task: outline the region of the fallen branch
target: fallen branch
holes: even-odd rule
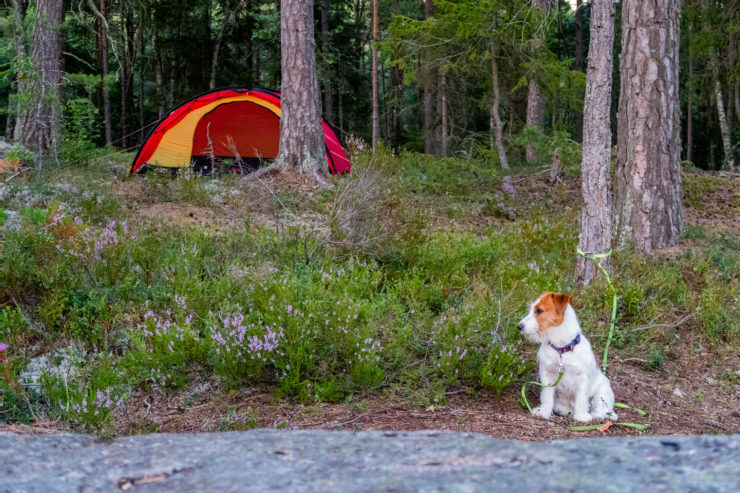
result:
[[[668,328],[674,328],[680,325],[694,317],[696,314],[692,313],[687,315],[676,322],[668,324],[652,324],[645,326],[632,329],[632,332],[647,330],[653,328],[661,327]]]

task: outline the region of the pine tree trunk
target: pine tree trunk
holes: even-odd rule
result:
[[[620,65],[621,77],[618,130],[618,157],[615,192],[615,239],[618,244],[628,241],[634,242],[636,249],[645,252],[678,244],[683,226],[681,200],[679,85],[678,80],[680,0],[658,0],[647,2],[640,0],[623,0],[622,5],[622,52]]]
[[[219,59],[221,46],[224,36],[231,25],[233,20],[232,16],[233,14],[229,6],[229,2],[227,1],[223,3],[223,19],[214,43],[211,59],[211,65],[209,87],[213,91],[217,85],[217,79],[219,71]]]
[[[686,161],[693,162],[693,90],[692,86],[693,76],[693,51],[689,42],[688,55],[688,63],[689,65],[687,87],[688,85],[687,98],[687,119],[686,124],[687,128],[686,147]],[[689,29],[689,35],[692,36],[693,26],[693,22],[692,22]]]
[[[389,132],[387,137],[389,146],[394,149],[398,149],[401,144],[401,121],[399,111],[402,105],[403,93],[403,71],[397,66],[391,64],[390,71],[390,102],[389,100],[390,115]],[[399,59],[398,51],[399,47],[394,44],[391,49],[391,59]],[[400,5],[399,0],[393,0],[393,14],[400,14]]]
[[[100,0],[100,12],[102,17],[101,22],[101,54],[103,82],[102,84],[103,90],[104,128],[105,126],[105,139],[106,145],[112,145],[112,124],[111,111],[110,90],[107,79],[109,75],[108,29],[108,25],[105,21],[105,0]]]
[[[372,68],[371,78],[372,92],[371,98],[372,102],[372,147],[375,148],[380,141],[380,118],[379,97],[378,74],[378,56],[379,30],[379,25],[378,0],[372,0],[372,42],[371,46]]]
[[[154,60],[153,61],[155,76],[156,92],[155,90],[158,113],[158,117],[162,118],[165,112],[164,73],[164,56],[158,34],[158,28],[153,21],[153,48],[152,48]]]
[[[283,169],[290,169],[318,177],[328,171],[325,155],[325,145],[321,120],[321,105],[316,65],[313,10],[313,0],[281,0],[281,59],[282,69],[280,138],[278,164]]]
[[[440,148],[440,155],[443,157],[447,157],[448,122],[447,109],[446,74],[441,70],[439,74],[438,105],[438,112],[441,117],[439,142]]]
[[[526,115],[526,125],[531,126],[536,126],[544,131],[545,113],[545,98],[540,87],[534,80],[530,80],[528,87],[527,112]],[[534,161],[537,157],[535,150],[530,144],[525,147],[525,157],[528,162]],[[548,9],[548,0],[531,0],[531,5],[545,11]],[[536,51],[541,47],[544,41],[540,35],[533,43],[533,47]]]
[[[490,115],[491,121],[491,128],[492,140],[495,140],[495,144],[498,151],[499,159],[502,169],[506,170],[510,169],[503,141],[503,124],[500,118],[499,110],[500,102],[500,95],[497,56],[497,50],[495,45],[491,46],[491,54],[492,62],[491,66],[492,74],[493,97]]]
[[[34,63],[34,73],[25,75],[28,79],[19,84],[19,90],[29,97],[29,101],[18,108],[18,117],[16,122],[15,139],[34,153],[37,167],[40,171],[42,158],[49,155],[56,159],[61,137],[62,118],[61,113],[63,96],[61,83],[64,71],[62,24],[64,19],[63,0],[37,0],[35,7],[36,16],[30,56]]]
[[[254,59],[255,61],[253,37],[254,27],[254,19],[252,11],[254,5],[252,0],[244,0],[244,6],[245,18],[243,24],[245,47],[244,66],[246,74],[246,82],[249,84],[255,84],[254,74],[255,70]]]
[[[24,37],[25,33],[24,24],[28,4],[28,0],[13,0],[12,34],[13,38],[13,45],[16,57],[21,60],[27,57],[27,50],[24,41]],[[9,99],[7,106],[6,138],[11,139],[16,138],[14,134],[16,127],[16,118],[17,109],[14,100]],[[27,84],[16,74],[15,84],[18,94],[22,94]]]
[[[433,101],[434,83],[433,85],[434,72],[429,68],[424,76],[423,95],[423,105],[424,125],[423,129],[424,137],[424,152],[427,154],[436,154],[433,126],[434,126],[434,110]],[[434,6],[433,0],[425,0],[425,19],[431,18],[433,14]],[[425,64],[431,62],[430,60],[424,60]]]
[[[321,0],[321,28],[322,50],[322,61],[321,65],[322,69],[323,87],[323,104],[324,116],[328,122],[334,122],[334,116],[333,101],[331,85],[331,73],[329,61],[330,52],[329,35],[329,0]]]
[[[607,253],[611,243],[612,216],[610,167],[611,159],[611,131],[610,110],[611,102],[615,8],[612,0],[592,0],[589,55],[584,108],[583,148],[582,159],[582,189],[583,203],[581,215],[579,248],[584,252],[597,253]],[[588,284],[597,275],[597,268],[593,261],[578,255],[577,265],[578,285]],[[599,259],[608,269],[609,258]]]
[[[584,70],[583,30],[583,13],[584,5],[582,0],[576,0],[575,25],[576,29],[575,36],[575,61],[574,66],[575,70],[580,71]],[[584,114],[580,112],[576,112],[575,119],[575,140],[582,143],[583,137]]]

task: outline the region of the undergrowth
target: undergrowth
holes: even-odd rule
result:
[[[578,206],[551,208],[553,198],[529,195],[527,182],[504,180],[498,171],[469,160],[410,155],[396,157],[383,151],[356,156],[353,176],[334,179],[326,189],[308,193],[273,184],[272,188],[233,177],[152,174],[120,183],[100,169],[116,167],[112,161],[47,176],[44,181],[6,185],[0,195],[1,264],[0,277],[0,342],[7,343],[13,381],[2,384],[13,411],[0,419],[29,422],[31,404],[47,416],[63,418],[79,428],[107,434],[117,412],[135,392],[174,392],[203,374],[219,380],[226,389],[268,384],[277,398],[333,402],[373,393],[390,393],[417,403],[439,403],[453,389],[491,390],[495,395],[531,376],[534,349],[522,344],[515,326],[527,303],[544,290],[572,292],[576,310],[599,355],[605,341],[612,298],[603,279],[576,293],[573,287]],[[619,251],[614,257],[614,279],[620,295],[615,348],[628,352],[643,351],[651,369],[659,370],[666,360],[659,350],[681,326],[709,344],[737,344],[739,332],[740,244],[739,238],[692,230],[695,247],[670,258],[646,258]],[[174,202],[198,205],[230,218],[220,230],[137,215],[141,203]],[[15,386],[30,359],[44,353],[59,355],[56,367],[41,376],[40,391],[22,400]],[[254,418],[233,418],[223,429],[253,426]],[[112,189],[125,186],[144,191],[133,196],[115,195]],[[464,213],[484,219],[474,227],[458,221]],[[257,201],[267,205],[261,221],[251,209]],[[526,211],[526,218],[513,221],[512,210]]]

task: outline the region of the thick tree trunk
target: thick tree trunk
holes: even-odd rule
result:
[[[371,47],[372,69],[371,77],[372,93],[371,97],[372,103],[372,147],[375,148],[380,141],[380,117],[379,96],[378,73],[378,57],[379,27],[378,0],[372,0],[372,40]]]
[[[621,78],[618,131],[618,159],[615,189],[615,239],[618,244],[632,240],[638,251],[648,252],[678,243],[683,226],[681,200],[679,90],[678,68],[679,64],[679,36],[680,0],[658,0],[647,2],[640,0],[623,0],[622,5],[622,52],[620,66]]]
[[[544,131],[545,113],[545,98],[543,93],[537,82],[533,80],[529,80],[528,91],[526,121],[526,125],[531,126],[536,126]],[[534,161],[537,157],[535,150],[531,145],[527,145],[525,149],[525,156],[527,161]],[[544,11],[548,10],[548,0],[531,0],[532,5]],[[537,50],[543,45],[544,41],[542,35],[537,35],[532,47]],[[539,31],[544,33],[544,29]]]
[[[19,85],[19,89],[28,99],[22,103],[18,109],[18,117],[16,122],[15,139],[34,152],[37,168],[40,169],[42,158],[50,154],[56,159],[61,137],[62,118],[61,113],[63,96],[61,84],[64,70],[62,26],[64,13],[62,0],[37,0],[35,7],[36,16],[30,56],[34,63],[34,73],[25,75],[23,83]]]
[[[499,159],[502,169],[506,170],[510,169],[503,141],[503,124],[501,120],[499,112],[500,100],[500,95],[497,56],[497,50],[494,44],[491,49],[491,54],[492,62],[491,66],[492,72],[493,97],[490,115],[491,123],[491,140],[495,141],[495,145],[498,151]],[[493,149],[493,141],[491,146]]]
[[[435,118],[434,113],[433,97],[434,89],[433,79],[434,77],[434,70],[428,69],[424,78],[423,93],[423,108],[424,124],[423,128],[424,140],[424,152],[428,154],[436,154],[436,150],[433,127]],[[425,0],[425,19],[430,19],[433,15],[434,5],[433,0]],[[431,60],[425,60],[428,64]]]
[[[281,168],[294,170],[312,175],[317,177],[327,172],[324,137],[321,122],[321,110],[316,63],[313,10],[313,0],[281,0],[281,56],[282,72],[281,101],[282,107],[278,164]]]
[[[323,83],[323,110],[324,116],[329,122],[334,122],[334,116],[333,101],[331,83],[331,73],[329,60],[330,54],[329,31],[329,0],[321,0],[321,26],[322,54],[321,63]]]
[[[576,28],[575,37],[575,59],[574,66],[575,70],[580,71],[584,70],[583,30],[583,13],[584,5],[582,0],[576,0],[575,24]],[[584,117],[582,112],[576,112],[575,119],[575,140],[578,142],[582,142],[583,138],[583,129]]]
[[[581,215],[579,248],[584,252],[597,253],[606,253],[610,249],[612,222],[610,164],[611,162],[611,124],[610,117],[615,9],[613,0],[592,0],[589,54],[584,109],[583,147],[582,160],[582,189],[583,203]],[[594,262],[579,255],[577,261],[578,283],[582,285],[590,282],[597,275],[597,268]],[[608,269],[609,258],[599,259]]]

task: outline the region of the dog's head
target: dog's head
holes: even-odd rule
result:
[[[519,323],[517,327],[522,334],[533,343],[540,343],[547,338],[547,333],[551,328],[558,327],[563,324],[566,310],[571,299],[570,295],[559,293],[545,292],[529,305],[529,312]]]

